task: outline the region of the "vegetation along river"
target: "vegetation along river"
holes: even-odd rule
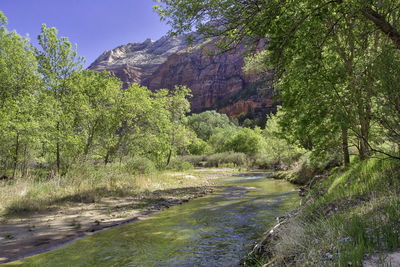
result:
[[[212,194],[193,200],[182,205],[177,205],[141,220],[99,232],[95,234],[76,241],[60,248],[31,257],[10,264],[23,264],[41,266],[209,266],[234,266],[239,265],[240,259],[246,255],[254,242],[261,238],[263,232],[274,224],[277,216],[283,215],[290,207],[297,204],[298,196],[294,186],[284,181],[269,179],[266,174],[248,174],[228,177],[221,179],[219,188]]]

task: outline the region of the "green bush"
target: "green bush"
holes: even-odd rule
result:
[[[224,153],[220,153],[209,155],[206,158],[206,166],[209,167],[217,167],[226,166],[231,163],[235,166],[239,166],[244,167],[242,166],[247,166],[247,158],[246,154],[242,153],[230,152],[222,152]]]
[[[257,153],[257,154],[252,155],[251,160],[250,158],[251,163],[252,164],[250,164],[252,168],[262,169],[266,169],[273,168],[276,164],[276,160],[272,159],[270,155],[266,154]]]
[[[199,138],[195,138],[192,142],[188,147],[190,154],[194,155],[198,155],[207,154],[211,149],[207,142],[206,142]]]
[[[127,172],[131,174],[149,174],[155,172],[156,170],[155,164],[149,159],[144,157],[135,157],[128,161],[125,167]]]
[[[194,168],[192,167],[194,167],[192,163],[187,161],[184,161],[177,159],[172,161],[171,162],[169,166],[172,169],[178,171],[184,171],[189,170]]]
[[[180,157],[180,160],[183,161],[190,162],[193,166],[198,167],[203,167],[206,159],[206,156],[204,155],[188,155]]]
[[[196,134],[199,138],[205,141],[209,140],[210,136],[216,133],[221,130],[224,130],[236,127],[226,114],[222,114],[212,110],[211,111],[207,111],[197,114],[192,115],[187,117],[186,125],[190,127]]]
[[[225,142],[225,151],[231,150],[236,152],[240,152],[248,154],[254,153],[261,152],[265,149],[265,141],[261,133],[261,129],[257,127],[253,130],[248,128],[241,128],[230,138]]]

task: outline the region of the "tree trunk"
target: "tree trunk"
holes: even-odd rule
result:
[[[105,157],[104,161],[104,165],[107,165],[109,161],[110,151],[111,150],[108,150]]]
[[[86,157],[87,153],[88,154],[90,147],[92,144],[94,136],[96,125],[97,127],[97,121],[93,126],[93,127],[88,126],[89,128],[89,134],[86,146],[85,147],[84,153]]]
[[[86,156],[88,155],[89,149],[92,143],[93,137],[93,136],[91,133],[88,138],[87,143],[85,147],[84,154]]]
[[[400,34],[395,27],[391,25],[387,20],[386,22],[386,18],[377,12],[370,8],[366,7],[361,10],[361,12],[365,18],[366,18],[374,23],[384,34],[390,38],[397,49],[400,49]]]
[[[360,160],[364,160],[369,158],[370,154],[369,146],[368,141],[368,130],[366,124],[365,126],[365,122],[364,122],[361,124],[359,136],[360,134],[359,141],[359,148]]]
[[[371,107],[369,102],[370,100],[368,96],[364,96],[361,88],[356,92],[358,93],[357,97],[358,101],[358,116],[360,128],[359,131],[359,148],[360,160],[364,160],[369,158],[370,155],[369,142],[370,116],[371,114]]]
[[[59,121],[57,124],[57,142],[56,147],[57,145],[56,158],[56,173],[59,174],[60,170],[60,150],[59,133]]]
[[[346,167],[349,165],[350,161],[348,146],[348,134],[347,127],[346,127],[342,125],[341,130],[342,128],[342,142],[343,160],[344,166]]]
[[[167,160],[167,162],[166,166],[168,166],[170,163],[171,158],[172,154],[172,148],[170,148]]]
[[[23,154],[23,159],[21,165],[21,173],[22,177],[27,177],[28,173],[27,155],[27,144],[24,145]]]
[[[19,149],[19,144],[20,146],[19,139],[19,135],[18,131],[16,135],[15,152],[14,158],[13,171],[12,178],[15,178],[16,171],[18,163]]]

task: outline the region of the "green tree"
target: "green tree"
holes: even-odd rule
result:
[[[99,72],[87,70],[73,74],[71,77],[69,87],[72,88],[68,104],[71,109],[71,113],[75,115],[73,126],[75,132],[79,143],[77,147],[78,153],[87,156],[94,146],[99,148],[101,138],[106,138],[106,134],[113,123],[116,102],[120,101],[116,98],[121,97],[121,83],[119,79],[112,77],[106,72]],[[98,149],[92,152],[96,154]]]
[[[171,24],[175,33],[190,32],[194,28],[207,37],[220,36],[220,48],[227,49],[242,42],[253,43],[262,38],[268,37],[267,51],[260,52],[260,66],[252,65],[263,70],[275,68],[275,86],[279,89],[284,108],[288,111],[285,115],[293,125],[293,136],[309,149],[327,150],[327,145],[341,143],[345,165],[349,160],[349,131],[355,138],[361,160],[368,158],[375,142],[371,139],[372,111],[377,102],[372,97],[373,88],[379,88],[379,82],[373,79],[372,67],[374,58],[378,55],[380,50],[389,47],[400,48],[400,37],[396,23],[400,15],[398,11],[398,1],[362,1],[358,0],[340,1],[300,1],[290,2],[257,0],[253,1],[237,1],[233,0],[201,1],[181,0],[179,1],[159,1],[166,5],[155,7],[159,14]],[[341,78],[328,72],[341,73]]]
[[[71,44],[66,37],[58,38],[58,33],[56,28],[48,28],[43,23],[41,33],[38,37],[39,44],[42,49],[35,49],[35,53],[38,61],[38,70],[42,77],[45,86],[44,93],[48,95],[45,101],[52,101],[48,110],[48,116],[53,120],[49,124],[52,134],[51,138],[56,146],[56,170],[58,174],[61,166],[61,153],[62,147],[67,148],[65,141],[72,137],[71,131],[71,127],[74,114],[68,112],[68,98],[71,94],[70,93],[71,88],[68,87],[68,82],[71,76],[82,69],[84,60],[83,58],[77,57],[76,46],[73,50]]]
[[[219,129],[223,129],[229,127],[236,127],[235,124],[230,121],[229,117],[225,114],[221,114],[213,110],[211,111],[207,111],[197,114],[193,114],[186,119],[185,124],[192,129],[196,133],[198,137],[205,141],[209,139],[211,135],[215,134]]]
[[[287,164],[293,163],[300,154],[304,153],[304,149],[299,148],[296,144],[291,144],[285,139],[281,138],[283,132],[287,134],[281,127],[281,120],[285,119],[283,115],[285,114],[280,107],[276,114],[269,114],[265,128],[262,133],[264,137],[265,141],[265,153],[269,159],[270,162],[275,162],[278,164],[282,163]]]
[[[159,90],[156,95],[161,101],[166,112],[165,113],[168,119],[168,125],[164,125],[165,129],[165,132],[168,137],[168,144],[166,144],[168,153],[166,161],[166,165],[168,166],[170,162],[174,152],[175,152],[179,144],[186,142],[181,138],[185,138],[185,135],[181,135],[182,131],[185,131],[183,123],[184,118],[189,111],[190,113],[190,103],[187,98],[191,96],[190,89],[184,86],[175,86],[174,90],[170,91],[166,90]]]
[[[245,128],[241,128],[232,136],[226,141],[225,146],[225,151],[229,151],[240,152],[244,153],[249,154],[260,152],[265,152],[265,141],[261,133],[263,133],[259,127],[255,127],[255,129]]]
[[[124,90],[115,98],[116,100],[109,122],[110,122],[107,132],[107,136],[103,140],[103,145],[105,149],[105,164],[106,164],[119,155],[121,156],[136,153],[140,155],[144,148],[143,139],[146,135],[151,127],[151,112],[153,111],[152,106],[151,91],[146,88],[133,83],[130,87]]]
[[[7,169],[9,158],[12,158],[12,177],[16,176],[16,171],[20,162],[22,163],[22,173],[26,168],[26,161],[28,154],[37,142],[37,138],[39,125],[35,110],[37,106],[37,96],[40,85],[36,70],[36,60],[28,41],[15,32],[9,33],[3,25],[0,29],[0,148],[0,155]],[[6,19],[0,11],[0,23],[6,23]],[[21,151],[23,155],[23,159],[21,161]]]
[[[211,135],[208,141],[208,143],[212,149],[212,152],[222,152],[226,151],[226,143],[229,139],[230,137],[235,135],[239,128],[235,127],[236,128],[230,127],[226,127],[228,128],[218,128],[215,133]]]

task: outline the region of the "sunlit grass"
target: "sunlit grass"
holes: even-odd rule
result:
[[[300,263],[305,266],[361,266],[370,255],[398,250],[400,246],[400,172],[399,163],[393,160],[371,159],[363,162],[354,161],[348,169],[338,168],[328,178],[320,180],[304,200],[299,215],[292,217],[289,222],[279,231],[278,238],[273,245],[273,260],[282,264]]]
[[[182,172],[178,173],[171,171],[156,172],[149,174],[141,174],[133,175],[128,173],[118,164],[105,166],[89,166],[83,165],[70,170],[66,176],[55,176],[51,178],[43,179],[32,176],[25,178],[19,178],[12,181],[4,182],[0,185],[0,214],[5,215],[22,214],[37,211],[41,211],[53,208],[69,202],[78,202],[93,203],[98,202],[101,198],[111,196],[121,197],[142,194],[159,190],[166,190],[174,188],[205,186],[211,185],[210,181],[206,175],[196,174],[196,176],[191,175],[187,172]]]

